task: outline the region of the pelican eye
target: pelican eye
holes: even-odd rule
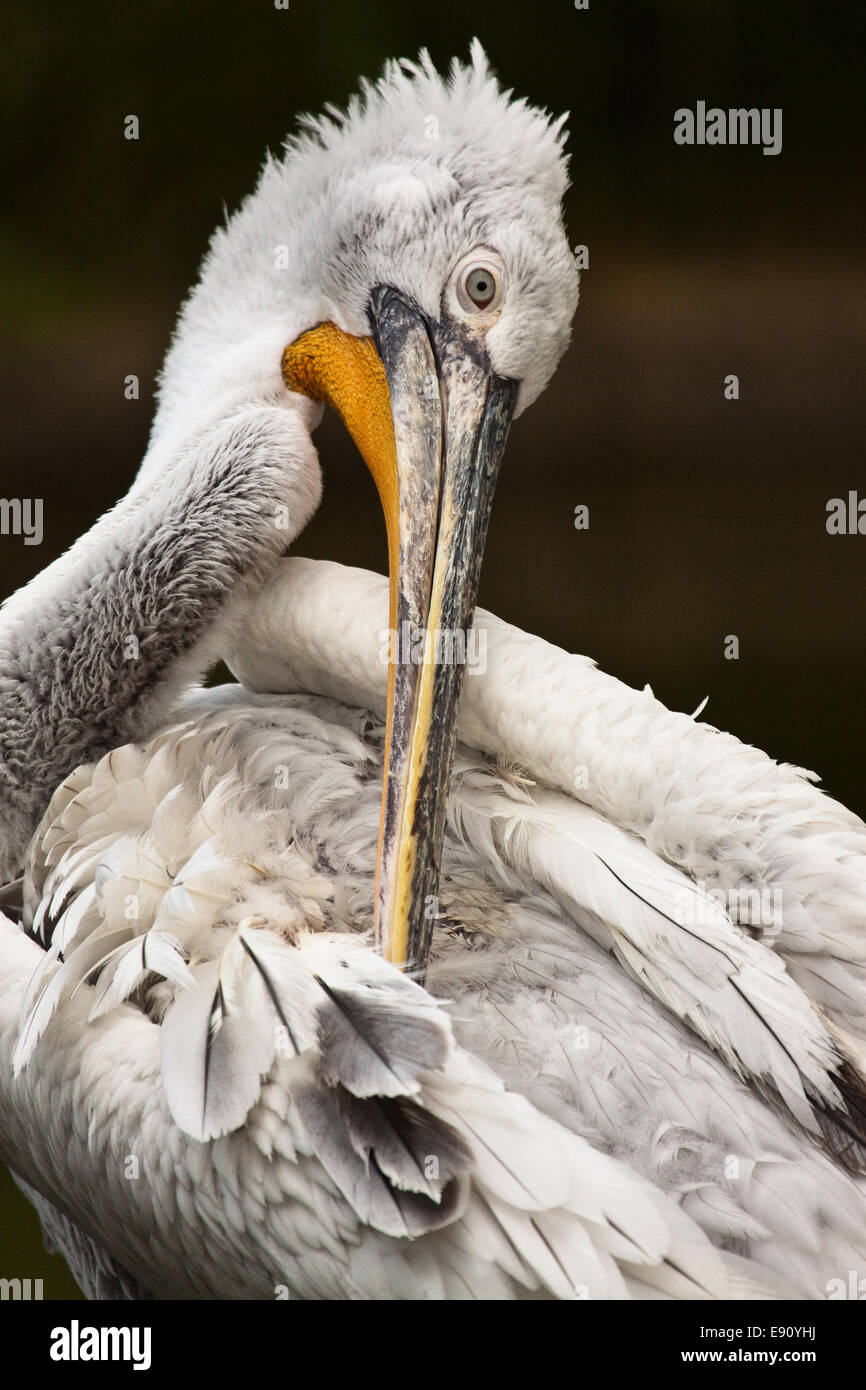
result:
[[[456,282],[456,295],[461,308],[468,313],[486,312],[497,306],[501,296],[502,282],[499,272],[492,265],[482,262],[473,262],[465,267],[460,273]]]

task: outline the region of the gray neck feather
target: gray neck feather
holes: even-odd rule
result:
[[[249,406],[194,439],[161,477],[141,476],[129,494],[63,557],[8,602],[0,613],[0,875],[8,877],[20,867],[27,844],[54,790],[72,769],[120,744],[149,734],[167,714],[181,687],[198,677],[218,655],[233,619],[262,582],[290,539],[305,524],[318,500],[318,472],[308,435],[293,412],[271,406]],[[277,525],[278,508],[288,508],[290,529]]]

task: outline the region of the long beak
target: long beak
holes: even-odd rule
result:
[[[448,318],[431,325],[394,290],[386,287],[375,290],[371,302],[376,345],[387,376],[395,445],[396,487],[386,503],[391,571],[388,723],[376,893],[376,937],[386,958],[423,977],[437,915],[440,863],[461,688],[467,662],[475,656],[470,634],[492,499],[517,393],[517,383],[493,374],[481,339],[464,323]]]

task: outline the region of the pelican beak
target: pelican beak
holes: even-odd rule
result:
[[[423,976],[437,915],[440,860],[463,677],[480,655],[472,643],[471,629],[492,498],[515,402],[517,383],[494,376],[481,343],[462,322],[449,318],[427,326],[416,309],[392,289],[382,288],[371,297],[376,343],[387,376],[395,435],[397,563],[391,574],[392,611],[389,638],[389,721],[376,891],[376,933],[385,957]]]
[[[475,646],[471,627],[492,499],[517,393],[517,382],[496,376],[489,363],[482,333],[446,314],[433,323],[394,289],[382,286],[372,293],[370,307],[375,341],[348,337],[330,323],[313,330],[284,354],[283,373],[288,385],[331,400],[339,408],[377,483],[388,530],[390,585],[389,632],[383,635],[382,660],[388,663],[386,754],[376,882],[376,938],[386,958],[423,978],[438,910],[439,871],[462,682],[483,655]],[[329,366],[327,388],[310,389],[310,348],[321,364],[323,330],[328,330],[328,353],[341,359],[340,372]]]

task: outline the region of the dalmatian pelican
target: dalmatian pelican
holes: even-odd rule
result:
[[[151,441],[130,492],[69,551],[8,602],[0,615],[0,834],[5,909],[0,920],[0,1151],[90,1297],[373,1299],[826,1298],[832,1280],[864,1266],[864,933],[866,826],[790,768],[480,611],[472,619],[492,495],[510,421],[539,397],[566,347],[579,286],[559,210],[566,183],[563,124],[501,91],[478,45],[442,79],[428,59],[392,65],[347,108],[306,124],[213,241],[165,362]],[[322,485],[312,434],[326,404],[340,413],[379,489],[387,528],[389,578],[283,556],[315,510]],[[223,653],[240,682],[209,691],[196,683]]]

